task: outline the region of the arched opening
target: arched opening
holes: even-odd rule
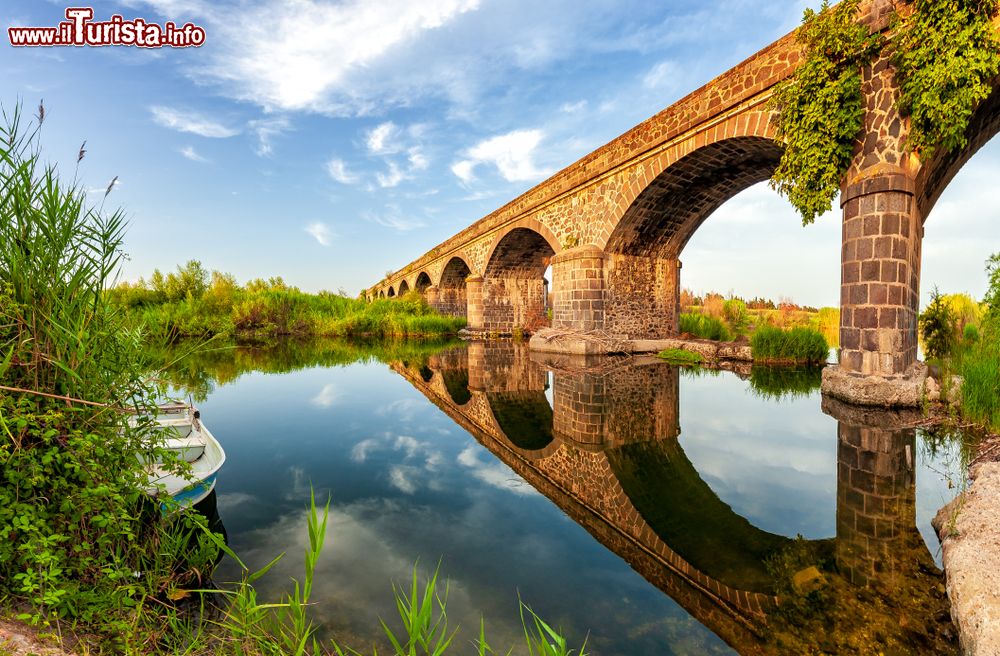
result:
[[[499,241],[490,258],[485,271],[483,287],[483,327],[488,331],[510,333],[516,330],[531,332],[548,324],[545,273],[555,252],[554,248],[539,232],[526,228],[514,228]]]
[[[470,268],[462,258],[454,256],[447,263],[442,273],[438,288],[438,311],[447,315],[465,317],[467,312],[466,279],[471,273]]]
[[[534,451],[543,449],[553,441],[553,411],[543,391],[514,391],[510,392],[491,392],[486,395],[495,419],[502,432],[513,445],[526,451]]]
[[[707,218],[728,200],[753,185],[769,178],[778,164],[783,150],[779,142],[763,137],[736,137],[708,145],[682,158],[664,170],[637,196],[613,230],[605,247],[605,330],[636,338],[660,338],[677,335],[679,327],[681,281],[679,256],[693,235]]]
[[[415,282],[415,289],[422,295],[424,295],[427,288],[431,287],[432,284],[429,275],[425,272],[421,272],[418,276]]]
[[[384,290],[380,290],[378,293],[378,297],[379,299],[383,299],[385,298],[385,294]]]
[[[969,143],[963,148],[949,153],[940,152],[923,164],[916,181],[917,203],[923,226],[919,268],[920,284],[917,312],[927,308],[934,287],[943,295],[966,295],[949,298],[949,304],[956,309],[957,338],[962,339],[965,326],[980,323],[979,305],[989,287],[984,268],[987,258],[1000,251],[1000,175],[1000,139],[993,138],[1000,132],[1000,89],[996,89],[976,110],[965,133]]]
[[[402,296],[409,292],[409,285],[406,280],[400,281],[398,295]]]
[[[390,285],[388,292],[388,297],[391,298],[395,296],[395,292],[394,288]]]

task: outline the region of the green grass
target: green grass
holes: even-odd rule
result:
[[[796,327],[787,330],[771,326],[761,326],[755,331],[750,340],[754,362],[799,363],[820,364],[825,363],[829,352],[828,344],[822,334],[815,330],[803,327]]]
[[[681,334],[689,334],[698,338],[719,341],[732,341],[732,333],[723,321],[714,317],[704,314],[692,312],[680,314],[679,329]]]
[[[210,285],[204,277],[184,293],[160,291],[152,284],[124,285],[109,291],[109,296],[116,305],[125,309],[134,322],[169,340],[220,335],[241,340],[257,340],[280,336],[322,336],[331,337],[370,336],[379,337],[430,336],[454,334],[466,325],[465,318],[439,315],[416,291],[395,299],[382,299],[370,302],[327,292],[310,294],[286,285],[278,279],[267,282],[256,281],[240,287],[224,274],[213,273],[213,281]],[[196,261],[179,268],[182,274],[193,269],[202,270]],[[154,275],[153,280],[160,280],[163,276]]]
[[[657,356],[671,364],[679,365],[694,366],[702,364],[705,360],[700,354],[682,349],[667,349],[658,353]]]
[[[963,376],[961,391],[961,413],[967,418],[986,425],[994,430],[1000,430],[1000,344],[988,338],[984,335],[984,339],[968,351],[963,357],[960,370]]]

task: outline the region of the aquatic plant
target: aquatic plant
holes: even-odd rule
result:
[[[657,356],[662,359],[671,364],[693,366],[703,364],[704,358],[698,353],[682,349],[666,349],[658,353]]]
[[[761,326],[752,335],[750,341],[754,362],[789,362],[819,364],[825,363],[829,353],[829,347],[823,335],[817,331],[807,327],[797,327],[786,330],[772,326]]]

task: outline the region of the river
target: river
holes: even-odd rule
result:
[[[408,585],[414,566],[423,578],[438,568],[448,583],[448,622],[461,628],[454,653],[469,653],[482,616],[493,647],[524,646],[518,598],[592,654],[944,653],[958,651],[943,586],[938,543],[929,520],[963,485],[963,435],[913,428],[920,416],[854,409],[820,397],[818,370],[746,367],[739,371],[680,369],[649,358],[573,359],[538,355],[513,342],[373,343],[325,341],[211,351],[188,357],[168,375],[175,388],[197,397],[203,418],[229,454],[217,486],[218,508],[232,548],[252,567],[261,567],[281,552],[286,556],[257,586],[264,598],[274,598],[301,574],[310,490],[330,502],[330,524],[315,583],[313,616],[323,635],[364,651],[381,639],[380,616],[396,627],[392,582]],[[237,567],[226,559],[215,574],[220,582],[239,578]]]

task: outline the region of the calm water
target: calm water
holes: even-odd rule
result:
[[[426,575],[439,561],[450,583],[449,617],[464,628],[459,641],[472,640],[482,615],[493,645],[522,645],[517,595],[578,645],[589,633],[588,650],[595,654],[855,653],[927,653],[954,650],[931,516],[954,495],[960,469],[960,440],[899,428],[914,417],[857,411],[820,400],[818,372],[757,369],[740,373],[684,371],[652,360],[578,360],[541,357],[511,343],[368,345],[326,342],[210,353],[191,359],[172,376],[176,385],[200,397],[204,419],[226,448],[228,459],[217,487],[219,509],[232,547],[253,567],[288,554],[261,584],[264,595],[276,595],[301,569],[310,486],[332,500],[330,527],[314,590],[315,616],[324,632],[360,649],[378,638],[378,617],[394,618],[391,581],[406,582],[415,564]],[[231,581],[238,573],[225,561],[216,578]]]

